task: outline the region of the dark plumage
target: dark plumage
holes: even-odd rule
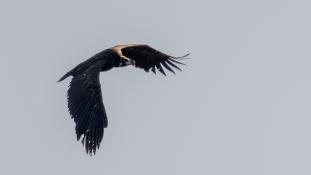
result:
[[[70,113],[76,124],[75,128],[78,141],[83,136],[82,141],[87,153],[91,154],[96,152],[96,146],[98,149],[104,133],[104,128],[106,128],[108,124],[107,117],[102,98],[99,76],[100,72],[109,70],[115,67],[121,67],[129,65],[133,65],[136,67],[141,68],[148,72],[151,68],[152,72],[156,73],[156,69],[164,75],[166,75],[164,68],[175,74],[174,69],[182,70],[175,64],[185,65],[179,61],[190,54],[180,57],[175,57],[167,55],[150,47],[147,45],[117,45],[117,46],[107,49],[93,56],[87,60],[81,63],[64,75],[59,81],[59,82],[70,76],[73,77],[70,83],[67,99],[68,101],[68,108]]]

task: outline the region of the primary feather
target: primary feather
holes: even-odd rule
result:
[[[175,73],[170,66],[171,66],[181,71],[181,70],[178,66],[171,62],[174,62],[178,64],[184,64],[178,61],[175,60],[177,59],[184,58],[188,56],[190,54],[186,54],[185,56],[180,57],[176,57],[170,56],[159,51],[147,45],[133,45],[123,48],[122,51],[123,55],[134,60],[135,62],[135,66],[143,69],[147,71],[148,71],[152,68],[153,68],[152,72],[155,72],[155,67],[164,75],[166,75],[164,70],[163,67],[165,67],[165,68],[173,73]]]

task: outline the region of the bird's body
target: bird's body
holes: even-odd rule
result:
[[[174,64],[184,64],[175,60],[188,56],[188,54],[182,57],[172,57],[156,50],[146,45],[119,45],[102,51],[76,66],[62,77],[59,81],[63,80],[72,75],[72,78],[68,92],[68,108],[70,113],[76,124],[76,132],[78,141],[83,134],[82,142],[86,149],[87,153],[91,154],[94,153],[99,146],[103,136],[104,130],[108,124],[107,117],[102,98],[99,76],[100,72],[107,71],[115,67],[122,67],[130,65],[134,65],[136,67],[141,68],[148,72],[150,69],[156,74],[156,69],[166,76],[163,67],[174,73],[173,69],[171,67],[182,70]]]

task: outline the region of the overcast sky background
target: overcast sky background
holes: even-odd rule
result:
[[[156,0],[152,1],[135,0],[131,1],[80,1],[74,0],[34,1],[12,1],[0,0],[0,60],[1,95],[0,126],[0,174],[97,174],[118,175],[122,174],[141,175],[177,174],[182,175],[196,174],[227,175],[240,175],[311,174],[311,118],[311,59],[311,44],[310,1],[294,0],[271,0],[251,1],[247,0],[179,1]],[[94,158],[87,156],[81,143],[77,142],[73,122],[67,110],[66,95],[69,79],[61,83],[55,82],[71,68],[98,52],[115,44],[146,43],[168,54],[179,56],[190,52],[192,59],[186,61],[188,65],[183,72],[168,76],[154,75],[132,67],[117,69],[101,74],[103,97],[109,121],[101,147]]]

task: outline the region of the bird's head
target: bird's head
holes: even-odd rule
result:
[[[122,50],[122,49],[126,47],[130,46],[132,45],[117,45],[113,47],[112,48],[112,49],[118,56],[120,58],[119,67],[125,67],[123,66],[134,65],[135,67],[135,61],[123,55]]]

